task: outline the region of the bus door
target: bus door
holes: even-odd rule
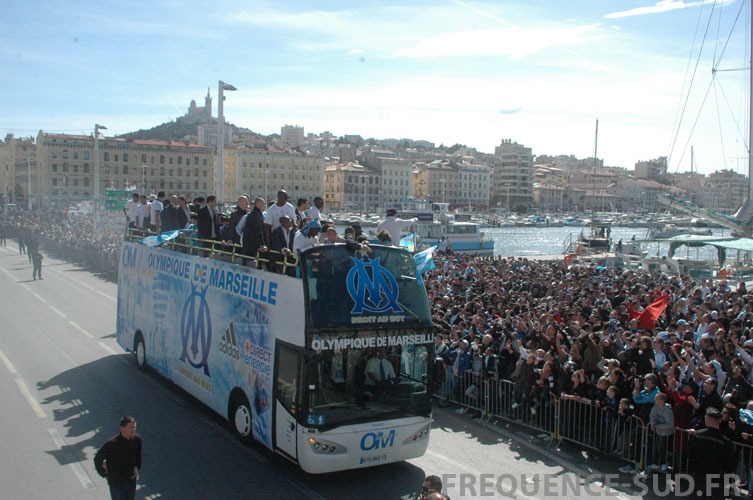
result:
[[[301,382],[301,368],[303,356],[303,349],[290,346],[278,341],[276,346],[275,417],[275,447],[292,458],[297,460],[297,432],[298,428],[296,417],[302,409],[300,404]]]

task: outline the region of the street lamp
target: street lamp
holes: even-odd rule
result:
[[[100,199],[100,165],[99,142],[99,131],[108,129],[106,127],[95,123],[94,134],[94,215],[95,227],[99,221]]]
[[[236,91],[237,87],[219,80],[218,100],[218,116],[217,139],[217,164],[215,170],[215,195],[218,201],[224,203],[224,140],[223,136],[224,126],[224,117],[223,113],[224,101],[224,91]]]
[[[146,173],[147,165],[143,164],[141,165],[142,171],[142,186],[143,186],[142,190],[142,194],[145,194],[147,189],[146,177]]]
[[[4,178],[3,176],[4,181],[3,192],[3,211],[5,207],[5,206],[8,202],[7,181],[8,173],[8,161],[6,157],[5,161]]]

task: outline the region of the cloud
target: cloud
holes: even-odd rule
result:
[[[581,45],[599,38],[600,27],[594,25],[580,25],[582,26],[551,28],[478,30],[470,31],[457,31],[423,39],[411,46],[397,51],[398,56],[419,58],[458,56],[505,56],[516,59],[541,52],[547,48],[571,45]]]
[[[613,12],[605,15],[604,18],[609,19],[617,19],[642,15],[655,14],[667,12],[674,10],[683,9],[703,5],[704,1],[702,0],[694,2],[687,2],[680,0],[662,0],[651,6],[643,7],[639,7],[625,11]]]

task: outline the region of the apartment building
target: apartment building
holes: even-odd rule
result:
[[[505,194],[509,188],[509,202],[512,210],[523,208],[527,209],[533,206],[533,157],[531,149],[509,139],[505,139],[495,148],[492,179],[491,200],[492,204],[502,203]]]
[[[326,206],[333,211],[344,211],[356,213],[367,213],[371,214],[380,213],[384,206],[381,190],[381,175],[365,166],[354,162],[334,163],[326,166],[324,176],[324,198]]]
[[[276,200],[277,190],[286,189],[293,204],[297,198],[302,197],[312,200],[316,196],[321,196],[324,192],[324,157],[317,154],[308,154],[293,150],[283,150],[269,144],[261,142],[254,144],[231,144],[224,149],[225,166],[224,170],[225,192],[229,203],[242,194],[252,197],[262,196],[267,200]]]
[[[189,198],[211,194],[213,184],[214,148],[202,146],[185,141],[155,141],[100,137],[99,141],[100,195],[104,196],[106,189],[122,190],[134,188],[138,191],[149,193],[161,191],[184,195]],[[37,189],[32,189],[38,202],[47,206],[65,208],[76,202],[94,199],[94,169],[96,164],[94,156],[94,137],[86,135],[51,134],[40,131],[36,138],[37,154]]]

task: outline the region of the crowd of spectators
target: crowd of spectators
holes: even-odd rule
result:
[[[438,255],[426,281],[438,338],[436,342],[438,383],[436,387],[440,401],[463,402],[469,394],[475,407],[485,407],[477,398],[492,398],[506,410],[536,416],[561,401],[576,401],[596,407],[604,420],[637,416],[651,435],[648,457],[652,468],[666,470],[669,456],[684,444],[672,437],[676,428],[695,430],[704,428],[709,407],[721,412],[720,430],[733,442],[753,445],[753,378],[753,292],[742,282],[737,283],[584,265],[565,265],[563,261],[548,262],[525,259]],[[511,398],[503,401],[495,390],[468,394],[468,389],[492,382],[506,381],[513,386]],[[646,323],[643,312],[660,303],[657,316]],[[592,426],[596,423],[588,419],[566,425]],[[621,443],[603,443],[607,450]],[[468,405],[461,405],[456,412],[465,413]]]
[[[119,251],[121,246],[125,224],[121,230],[95,230],[93,220],[89,217],[78,215],[69,215],[63,212],[49,211],[25,211],[21,210],[0,216],[1,231],[8,237],[16,239],[20,253],[26,253],[26,248],[30,245],[69,261],[88,267],[97,272],[115,277],[117,271]]]

